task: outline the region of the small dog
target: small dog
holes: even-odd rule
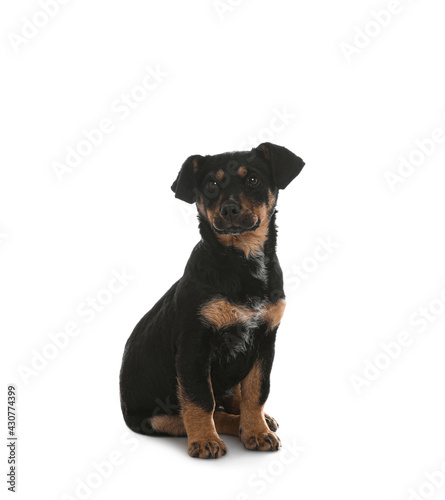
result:
[[[273,418],[264,413],[264,407],[269,391],[276,333],[285,308],[282,273],[276,254],[276,206],[278,191],[285,188],[302,170],[304,162],[286,148],[269,143],[264,143],[249,152],[235,152],[209,156],[192,155],[185,161],[172,187],[176,197],[188,203],[197,205],[201,240],[193,249],[182,276],[140,321],[126,343],[120,375],[121,406],[125,422],[131,430],[143,434],[156,434],[188,437],[188,452],[192,457],[217,458],[226,453],[226,447],[219,434],[239,435],[246,449],[271,451],[280,449],[281,443],[275,432],[279,426]]]

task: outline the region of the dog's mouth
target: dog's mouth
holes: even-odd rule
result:
[[[240,235],[247,232],[254,231],[259,227],[261,222],[259,218],[256,215],[255,218],[247,221],[236,222],[230,225],[226,225],[223,220],[215,219],[212,224],[215,231],[219,234]]]

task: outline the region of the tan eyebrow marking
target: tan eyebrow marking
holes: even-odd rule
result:
[[[246,167],[242,166],[238,168],[238,172],[237,172],[240,177],[245,177],[247,175],[247,171]]]
[[[216,178],[220,181],[222,181],[224,177],[224,171],[221,169],[216,172]]]

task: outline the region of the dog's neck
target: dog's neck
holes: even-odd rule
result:
[[[284,296],[282,290],[282,280],[276,253],[276,237],[275,214],[272,213],[271,217],[267,221],[267,233],[261,246],[255,245],[255,252],[245,253],[245,247],[241,248],[233,245],[225,245],[220,241],[205,217],[199,215],[199,227],[202,238],[194,250],[195,257],[189,261],[185,271],[196,280],[213,287],[220,295],[233,297],[231,300],[244,302],[256,297],[264,299],[273,295],[275,299],[277,289]]]

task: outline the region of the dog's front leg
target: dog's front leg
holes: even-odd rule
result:
[[[241,382],[240,424],[240,437],[245,447],[250,450],[275,451],[281,447],[281,442],[277,435],[268,426],[264,412],[264,405],[269,392],[269,381],[272,359],[259,358],[254,364],[251,370],[248,374]]]
[[[188,452],[190,456],[201,458],[218,458],[226,454],[226,446],[219,436],[216,430],[213,416],[215,408],[215,403],[210,378],[210,354],[201,344],[198,353],[192,343],[185,342],[178,354],[176,362],[178,381],[178,394],[181,407],[181,414],[186,430],[188,438]]]

